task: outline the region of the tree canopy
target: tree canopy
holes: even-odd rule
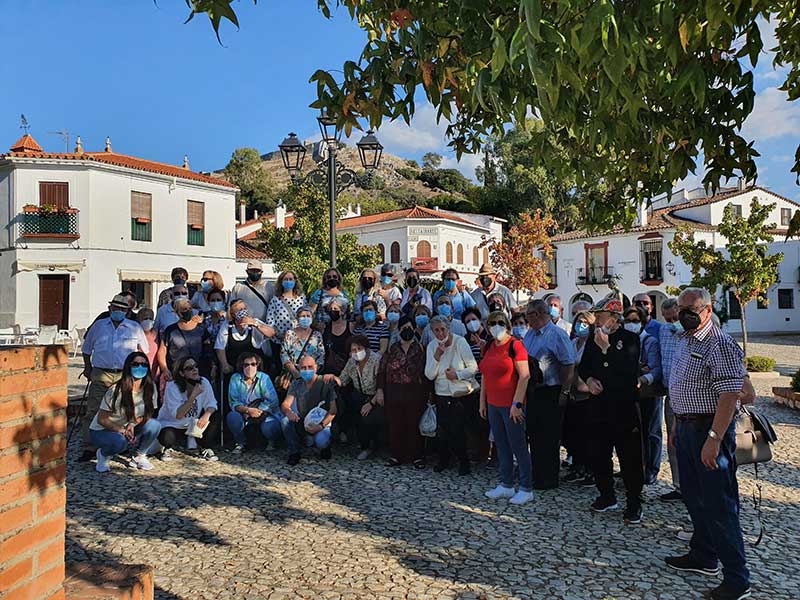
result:
[[[271,177],[262,167],[262,162],[259,152],[254,148],[238,148],[233,153],[229,162],[223,172],[229,181],[239,187],[241,196],[245,201],[248,209],[255,210],[265,213],[274,209],[277,199],[276,189]]]
[[[800,22],[796,0],[648,0],[639,2],[603,0],[408,0],[401,5],[385,0],[316,0],[321,13],[328,18],[334,6],[344,6],[368,38],[360,56],[331,71],[319,69],[312,76],[319,98],[310,106],[330,110],[346,133],[366,122],[374,129],[387,119],[412,119],[417,104],[416,91],[421,88],[439,116],[449,121],[448,135],[457,154],[480,151],[488,134],[500,135],[508,123],[523,123],[530,114],[542,120],[549,134],[534,138],[537,162],[549,171],[574,177],[579,187],[602,180],[609,192],[589,200],[583,210],[588,223],[602,227],[633,220],[637,204],[669,191],[674,182],[696,171],[701,151],[704,159],[704,184],[714,191],[725,178],[740,176],[753,181],[757,174],[753,144],[739,133],[753,106],[755,96],[753,71],[763,47],[757,19],[770,19],[777,23],[775,65],[789,68],[782,86],[792,101],[800,95]],[[222,18],[238,24],[231,0],[186,0],[193,14],[206,13],[217,33]],[[792,171],[800,174],[800,148]]]

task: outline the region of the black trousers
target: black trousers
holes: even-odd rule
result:
[[[573,459],[572,466],[576,468],[590,468],[589,433],[588,425],[589,417],[589,400],[572,401],[566,408],[562,433],[564,446]]]
[[[158,438],[159,442],[166,448],[185,448],[187,445],[187,437],[185,429],[181,429],[169,427],[165,427],[161,429]],[[219,411],[215,411],[211,416],[209,420],[209,424],[202,437],[197,439],[198,446],[202,448],[210,448],[218,445],[221,420]]]
[[[592,460],[592,469],[598,490],[602,496],[609,498],[615,497],[613,477],[613,467],[612,456],[615,449],[619,460],[629,506],[639,505],[644,482],[644,472],[642,452],[642,434],[637,415],[634,422],[634,418],[628,419],[628,425],[597,423],[591,423],[590,449]]]
[[[558,487],[560,464],[560,441],[562,428],[563,408],[559,406],[559,400],[560,386],[544,386],[535,388],[529,387],[527,395],[526,420],[528,436],[532,458],[532,479],[534,489],[550,489]]]
[[[451,452],[462,463],[469,462],[466,450],[466,438],[467,412],[464,401],[468,397],[460,398],[436,395],[438,429],[437,433],[439,461],[443,464],[448,464]]]

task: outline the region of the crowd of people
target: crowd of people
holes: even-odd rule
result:
[[[750,591],[739,524],[733,419],[737,407],[754,399],[738,345],[715,324],[708,291],[692,288],[660,305],[663,322],[656,321],[650,296],[639,293],[628,307],[613,293],[594,305],[580,301],[565,308],[556,294],[518,306],[513,293],[498,281],[491,265],[482,265],[474,292],[467,291],[457,270],[446,269],[433,295],[413,267],[404,271],[401,289],[393,265],[362,270],[355,296],[351,298],[337,269],[326,270],[319,283],[299,281],[295,273],[282,272],[274,283],[265,281],[261,263],[249,261],[245,281],[225,290],[221,274],[207,270],[191,297],[186,269],[173,269],[173,285],[160,294],[157,310],[139,308],[132,292],[117,294],[88,330],[83,346],[86,377],[90,380],[81,461],[96,459],[96,471],[109,471],[112,457],[130,452],[131,467],[153,470],[152,456],[169,461],[177,450],[214,462],[221,445],[238,454],[269,445],[286,449],[288,465],[295,466],[306,453],[328,461],[335,445],[358,444],[357,460],[366,461],[385,454],[388,466],[425,469],[431,459],[437,474],[454,466],[459,476],[469,476],[475,465],[496,464],[497,486],[484,495],[518,506],[535,500],[535,492],[572,484],[596,488],[599,494],[589,508],[599,514],[619,508],[614,482],[613,454],[617,456],[625,492],[624,523],[637,524],[643,520],[643,488],[657,481],[662,459],[662,420],[666,418],[673,489],[660,500],[684,502],[694,525],[688,554],[666,560],[672,568],[715,576],[723,564],[724,582],[712,591],[713,599],[746,598]],[[426,432],[420,423],[435,410],[435,430]]]

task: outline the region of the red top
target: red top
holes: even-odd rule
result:
[[[486,399],[488,404],[500,407],[511,407],[519,378],[513,362],[527,362],[528,356],[523,344],[518,340],[510,337],[508,341],[499,346],[492,340],[479,364],[479,368],[482,375],[482,384],[486,391]],[[509,354],[511,340],[513,340],[515,355],[513,361]]]

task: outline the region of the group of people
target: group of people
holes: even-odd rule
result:
[[[96,471],[108,471],[111,457],[130,450],[132,467],[153,469],[152,454],[169,461],[175,448],[215,462],[223,428],[235,454],[264,445],[286,446],[289,465],[297,465],[305,448],[316,448],[320,460],[331,459],[333,443],[358,443],[358,460],[370,460],[385,445],[388,465],[424,469],[432,456],[438,473],[455,465],[460,476],[470,475],[474,462],[496,462],[499,483],[484,495],[519,506],[534,500],[535,490],[554,489],[565,483],[596,487],[599,492],[590,509],[600,513],[617,509],[612,455],[617,455],[626,496],[624,523],[641,523],[643,487],[656,482],[662,455],[662,420],[666,417],[673,490],[660,498],[665,501],[683,500],[694,525],[689,554],[666,560],[675,569],[716,575],[718,558],[723,564],[724,582],[711,593],[716,599],[748,597],[749,583],[738,519],[733,417],[738,406],[754,399],[738,345],[714,324],[711,297],[705,290],[690,288],[660,306],[663,322],[655,321],[651,296],[638,294],[629,308],[613,293],[594,305],[579,300],[565,311],[557,294],[518,307],[512,292],[500,283],[490,265],[481,266],[477,290],[467,292],[454,268],[443,271],[440,289],[431,295],[415,269],[406,269],[401,290],[393,265],[362,271],[355,297],[348,295],[338,270],[330,268],[309,298],[294,272],[282,272],[274,283],[264,281],[261,263],[249,261],[246,280],[226,291],[220,274],[208,270],[190,298],[186,269],[172,271],[173,286],[161,293],[156,313],[144,307],[136,312],[136,297],[119,293],[88,330],[83,347],[86,376],[91,380],[82,460],[96,459]],[[435,432],[424,431],[421,422],[435,411]],[[569,456],[562,464],[561,447]]]

